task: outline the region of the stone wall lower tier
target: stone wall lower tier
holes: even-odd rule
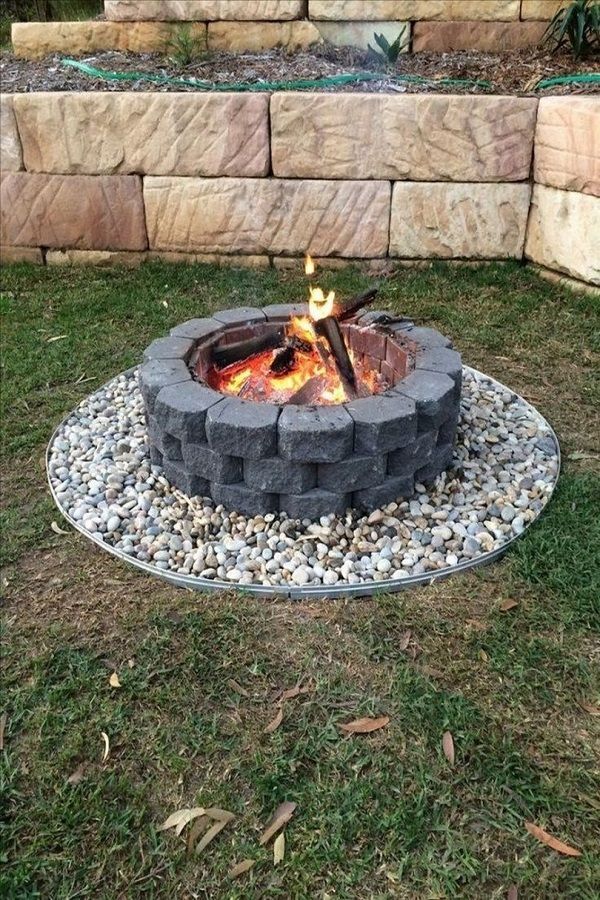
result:
[[[105,0],[106,20],[16,23],[12,30],[13,49],[18,57],[39,58],[53,53],[86,54],[113,49],[136,52],[165,52],[181,24],[189,24],[199,44],[211,50],[256,51],[279,47],[294,51],[325,41],[338,46],[355,46],[366,50],[374,41],[374,32],[383,33],[391,43],[402,29],[406,42],[404,52],[468,50],[500,51],[538,45],[550,17],[566,0]]]
[[[44,258],[53,263],[93,260],[99,263],[163,256],[218,261],[232,257],[251,265],[280,264],[307,251],[330,262],[343,259],[500,259],[524,257],[590,283],[598,283],[598,211],[600,204],[600,97],[566,96],[541,99],[489,96],[276,93],[272,95],[117,92],[3,94],[0,98],[1,242],[5,258]]]

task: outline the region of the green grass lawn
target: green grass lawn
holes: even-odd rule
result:
[[[108,557],[76,533],[56,534],[50,524],[61,519],[45,487],[44,450],[53,428],[81,398],[138,360],[145,345],[178,322],[218,308],[302,299],[306,283],[300,274],[147,264],[136,271],[7,267],[2,271],[2,529],[4,750],[1,754],[3,803],[0,896],[10,898],[358,898],[505,898],[516,885],[519,898],[597,898],[600,893],[600,828],[598,627],[600,620],[600,318],[599,301],[541,281],[532,271],[516,264],[400,271],[381,282],[381,305],[450,333],[467,362],[498,378],[534,402],[558,431],[564,463],[559,489],[542,519],[501,562],[427,588],[352,602],[273,603],[234,593],[203,595],[174,589]],[[186,853],[185,837],[156,829],[177,808],[219,805],[237,817],[200,855]],[[274,868],[272,849],[259,847],[258,838],[273,810],[285,799],[298,805],[286,832],[286,858]],[[346,296],[373,281],[364,272],[324,272],[320,282]],[[338,725],[363,715],[390,717],[388,726],[370,735],[344,736]],[[526,832],[529,821],[583,852],[579,858],[564,857]],[[277,694],[301,681],[313,690],[285,702],[283,723],[270,734],[263,730],[275,715]],[[232,881],[229,868],[246,857],[256,861],[250,873]],[[456,758],[452,767],[441,749],[444,731],[453,734]],[[109,686],[115,670],[122,687]]]

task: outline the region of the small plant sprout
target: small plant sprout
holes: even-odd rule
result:
[[[408,36],[404,38],[406,27],[404,25],[391,45],[383,33],[380,34],[374,33],[373,37],[375,42],[381,51],[374,49],[369,43],[368,48],[371,53],[378,57],[384,57],[387,63],[391,64],[395,64],[400,53],[408,46],[409,40]]]
[[[176,28],[170,41],[168,47],[168,57],[170,62],[180,67],[186,67],[200,58],[205,51],[205,45],[203,39],[198,34],[194,32],[190,24],[187,23]]]
[[[549,24],[542,38],[542,43],[550,47],[554,51],[558,50],[565,45],[569,45],[573,54],[576,59],[587,56],[592,52],[600,50],[600,2],[596,0],[573,0],[568,6],[558,10]]]

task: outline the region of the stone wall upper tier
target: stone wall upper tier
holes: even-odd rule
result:
[[[279,93],[273,94],[215,93],[61,92],[1,95],[1,241],[4,257],[75,263],[92,257],[95,262],[137,262],[157,254],[172,259],[234,260],[251,266],[282,265],[307,251],[333,265],[341,260],[516,259],[526,258],[591,283],[600,285],[600,98],[578,96],[537,99],[495,96]]]

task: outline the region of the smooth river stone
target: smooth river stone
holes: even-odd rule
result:
[[[472,259],[517,258],[522,257],[531,188],[528,184],[467,184],[396,183],[393,191],[390,242],[390,255],[402,258],[468,258]]]
[[[14,94],[0,94],[0,171],[20,171],[23,167],[21,147],[13,106]]]
[[[535,137],[534,168],[534,178],[536,182],[562,189],[577,191],[600,196],[600,97],[566,96],[540,99]]]
[[[25,166],[29,171],[55,173],[100,174],[215,175],[264,176],[269,166],[268,96],[264,94],[217,94],[112,92],[36,93],[16,94],[14,104],[22,141]]]
[[[332,94],[286,92],[273,94],[271,101],[272,172],[279,177],[382,178],[433,181],[520,181],[529,177],[537,101],[532,98],[434,95]]]
[[[520,0],[309,0],[309,15],[310,19],[375,21],[389,19],[409,19],[414,21],[431,19],[452,20],[514,20],[519,18]]]
[[[105,0],[104,6],[107,19],[116,20],[155,20],[176,21],[181,20],[212,21],[224,19],[231,20],[276,21],[298,18],[303,15],[303,0],[159,0]]]
[[[308,251],[315,256],[339,256],[365,258],[384,256],[387,252],[390,199],[389,182],[371,181],[334,181],[230,178],[204,179],[165,177],[146,177],[144,181],[144,198],[150,249],[191,252],[296,254]]]
[[[166,22],[113,22],[94,20],[92,21],[14,23],[12,27],[12,39],[13,51],[17,57],[34,59],[60,52],[70,56],[113,50],[136,52],[165,52],[174,36],[177,25]],[[191,24],[191,33],[204,47],[206,36],[206,24]]]

